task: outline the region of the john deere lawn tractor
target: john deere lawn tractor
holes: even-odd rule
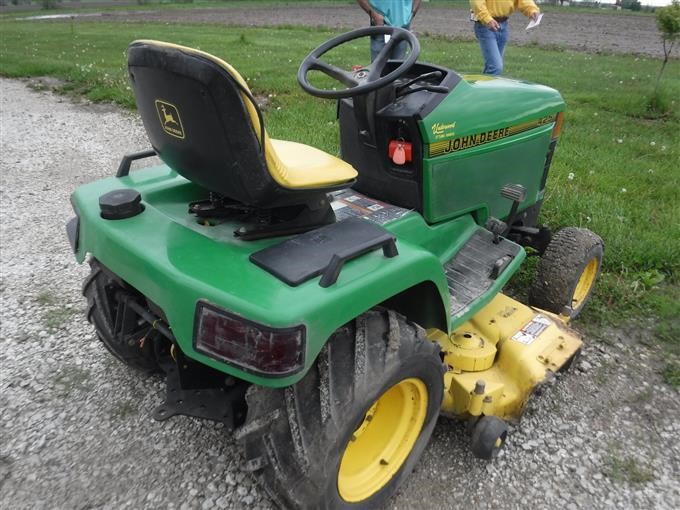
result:
[[[532,392],[575,359],[582,342],[565,324],[582,310],[601,268],[602,240],[586,229],[568,228],[555,233],[537,223],[549,169],[562,126],[564,103],[559,93],[548,87],[501,78],[459,74],[445,67],[418,62],[419,42],[410,32],[390,27],[372,27],[341,35],[316,48],[301,64],[297,81],[310,95],[337,100],[342,160],[305,144],[269,138],[260,109],[246,82],[231,65],[202,51],[147,39],[133,42],[128,51],[130,80],[152,149],[123,157],[116,176],[79,187],[71,197],[76,216],[66,227],[78,262],[88,259],[92,272],[83,285],[88,316],[105,347],[124,363],[145,372],[165,372],[168,398],[153,411],[159,421],[179,413],[224,422],[242,444],[247,467],[282,508],[376,508],[388,499],[410,473],[425,448],[440,413],[469,422],[472,450],[478,457],[493,458],[506,440],[508,422],[517,422]],[[390,36],[384,50],[372,64],[344,69],[323,58],[329,50],[370,35]],[[541,256],[528,307],[500,292],[529,253]],[[159,155],[163,165],[131,172],[132,161]],[[403,40],[411,49],[404,61],[387,60],[389,50]],[[338,83],[325,90],[312,82],[318,72]]]

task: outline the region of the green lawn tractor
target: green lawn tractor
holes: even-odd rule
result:
[[[408,476],[424,450],[440,413],[469,423],[474,454],[493,459],[507,438],[508,422],[517,422],[532,392],[571,363],[583,343],[565,324],[582,310],[601,268],[602,239],[584,228],[565,228],[555,234],[537,223],[548,173],[563,122],[564,99],[552,88],[508,79],[460,74],[440,66],[418,62],[419,42],[410,32],[392,27],[371,27],[341,35],[316,48],[301,64],[297,81],[310,95],[337,100],[342,160],[305,144],[269,138],[261,111],[245,80],[228,63],[201,51],[158,41],[136,40],[128,49],[129,77],[152,149],[124,156],[116,176],[79,187],[71,197],[76,216],[66,227],[77,261],[89,260],[91,271],[82,288],[88,303],[87,314],[104,346],[118,359],[141,371],[166,373],[167,399],[152,412],[158,420],[181,414],[224,422],[242,444],[246,465],[277,504],[286,508],[376,508],[385,502]],[[329,63],[327,51],[370,35],[391,36],[373,64],[345,69]],[[541,256],[528,307],[500,292],[529,253]],[[130,172],[132,161],[158,154],[164,165]],[[388,51],[403,40],[411,49],[405,61],[387,60]],[[334,87],[319,88],[317,76],[336,82]]]

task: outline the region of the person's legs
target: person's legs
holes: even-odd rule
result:
[[[396,60],[401,60],[405,59],[407,51],[409,47],[407,41],[401,41],[393,47],[388,58]],[[371,61],[374,60],[385,45],[384,35],[380,35],[378,36],[371,36],[371,43],[370,47],[371,51]]]
[[[391,53],[390,58],[396,60],[405,60],[409,46],[407,42],[403,40],[396,45],[393,49]],[[405,29],[410,31],[410,24],[402,28],[406,28]]]
[[[497,38],[498,48],[500,53],[501,59],[501,70],[503,67],[504,50],[509,38],[509,23],[506,19],[506,21],[500,23],[500,29],[497,33]]]
[[[407,41],[401,41],[393,47],[391,53],[390,58],[394,60],[404,60],[406,56],[407,50],[409,47]]]
[[[385,45],[384,37],[382,34],[377,36],[371,36],[370,46],[371,58],[372,63]]]
[[[483,73],[491,75],[501,75],[503,68],[502,52],[499,48],[499,32],[494,32],[481,23],[475,21],[474,28],[475,34],[479,42],[481,51],[485,62]],[[507,35],[503,43],[503,48],[507,40]],[[507,25],[507,21],[500,25]]]

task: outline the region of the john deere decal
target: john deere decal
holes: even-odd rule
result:
[[[479,133],[471,134],[436,142],[429,145],[429,156],[434,157],[471,148],[502,139],[555,121],[556,115],[550,115],[545,117],[520,124]]]
[[[158,99],[154,101],[161,125],[166,133],[172,136],[184,140],[185,136],[181,120],[177,107],[167,102]]]

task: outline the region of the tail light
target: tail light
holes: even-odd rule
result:
[[[195,350],[216,359],[235,365],[249,372],[275,377],[283,377],[299,372],[304,367],[305,357],[305,327],[301,325],[290,328],[271,328],[245,319],[213,305],[202,301],[197,304],[194,337],[193,341]]]

